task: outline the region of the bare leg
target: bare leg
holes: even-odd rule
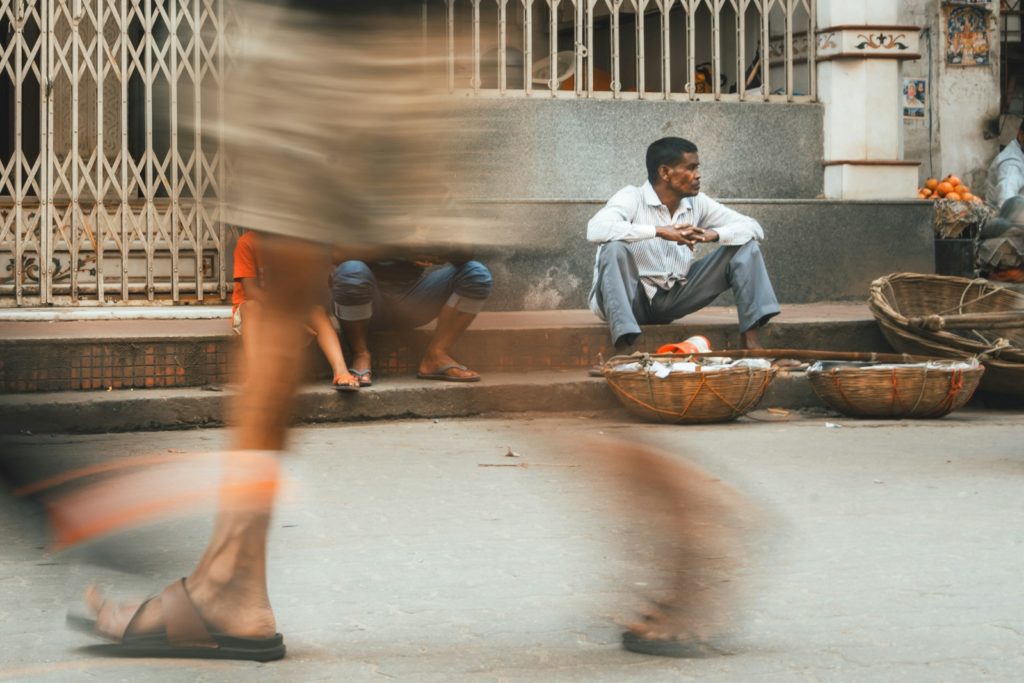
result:
[[[737,596],[734,571],[744,560],[744,537],[755,523],[755,510],[737,493],[715,476],[687,462],[636,443],[603,441],[593,443],[588,450],[588,465],[594,473],[603,473],[603,481],[615,481],[620,490],[607,497],[620,506],[618,520],[627,525],[628,532],[620,537],[630,555],[644,557],[655,576],[632,577],[661,588],[653,604],[646,609],[641,620],[629,625],[630,633],[644,639],[682,641],[697,644],[692,654],[677,654],[672,656],[701,656],[700,644],[712,642],[729,627],[732,603]]]
[[[436,330],[427,347],[419,366],[419,373],[434,373],[438,368],[456,363],[447,352],[465,331],[475,318],[477,314],[461,312],[449,305],[445,305],[438,316]],[[446,372],[455,377],[476,377],[480,376],[475,371],[452,368]]]
[[[276,626],[266,587],[266,540],[274,498],[272,490],[232,491],[231,484],[251,477],[251,459],[245,457],[247,451],[281,451],[285,445],[291,403],[297,388],[305,322],[322,280],[319,276],[320,248],[306,243],[274,239],[266,241],[264,261],[267,272],[288,275],[269,278],[275,283],[257,319],[246,321],[246,353],[242,354],[242,389],[232,402],[233,446],[239,457],[228,462],[217,519],[209,545],[185,584],[190,596],[210,629],[241,637],[266,637],[275,634]],[[151,601],[132,622],[131,633],[159,630],[164,622],[159,601]],[[114,611],[96,590],[90,590],[85,597],[97,614],[98,629],[103,631],[105,614],[114,619]],[[264,477],[274,479],[277,460],[263,459]],[[232,463],[240,467],[232,472]]]
[[[332,384],[336,385],[345,384],[358,387],[358,380],[349,373],[337,335],[323,307],[319,305],[315,305],[310,316],[310,325],[315,332],[318,345],[331,366],[333,374]]]
[[[354,321],[341,321],[342,331],[351,346],[353,355],[351,367],[358,373],[365,373],[364,377],[368,378],[372,360],[368,347],[368,334],[370,319]]]

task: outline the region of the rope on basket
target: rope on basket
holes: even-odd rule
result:
[[[862,412],[858,407],[854,405],[844,391],[841,383],[839,380],[839,375],[837,367],[830,370],[829,375],[833,382],[835,388],[841,397],[853,413]]]
[[[924,367],[924,371],[922,375],[921,384],[921,390],[915,403],[910,412],[912,414],[917,410],[922,400],[927,386],[928,372],[929,368],[927,362]],[[893,371],[893,380],[895,386],[895,368]]]
[[[951,409],[956,397],[962,389],[964,385],[964,380],[963,376],[964,372],[962,369],[956,369],[952,374],[950,378],[950,385],[945,398],[940,403],[942,410]]]

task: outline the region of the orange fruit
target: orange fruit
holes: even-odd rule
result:
[[[956,201],[961,201],[960,195],[955,192],[950,192],[945,195],[945,199]]]
[[[933,191],[938,187],[939,181],[935,178],[928,178],[925,184],[926,188]]]
[[[961,195],[962,201],[969,202],[973,202],[976,197],[969,192],[966,192]]]
[[[955,185],[954,192],[962,196],[965,194],[969,193],[969,189],[963,184]]]
[[[936,191],[941,197],[945,197],[948,193],[954,192],[954,185],[947,181],[944,181],[938,184]]]
[[[925,198],[930,197],[933,193],[932,189],[926,188],[924,188],[919,191],[919,194],[923,195]]]
[[[958,185],[962,184],[961,180],[953,174],[949,174],[945,180],[947,182],[951,184],[954,188]]]

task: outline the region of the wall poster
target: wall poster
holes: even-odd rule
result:
[[[946,63],[950,65],[967,66],[981,66],[990,64],[990,41],[987,23],[988,14],[986,8],[967,5],[945,6],[946,18]]]
[[[924,119],[927,106],[927,78],[903,78],[902,100],[903,104],[903,115],[905,119]]]

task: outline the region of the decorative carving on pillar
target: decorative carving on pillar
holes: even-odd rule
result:
[[[911,60],[920,58],[919,48],[920,36],[919,28],[915,26],[844,26],[825,27],[817,32],[817,62],[848,59],[888,59]]]

